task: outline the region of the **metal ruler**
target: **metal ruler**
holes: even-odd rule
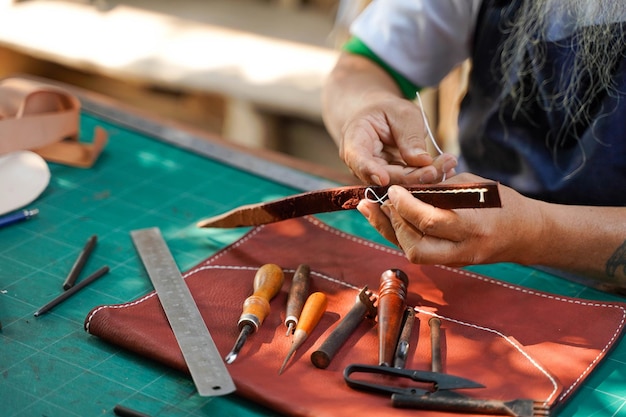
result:
[[[202,396],[214,396],[223,395],[234,392],[236,388],[233,381],[211,336],[192,296],[159,229],[155,227],[131,231],[131,237],[154,287],[179,345],[198,392]]]

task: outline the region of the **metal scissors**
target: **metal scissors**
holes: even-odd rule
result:
[[[518,399],[509,401],[478,399],[469,397],[451,390],[457,389],[484,388],[482,384],[458,376],[437,372],[394,368],[382,365],[351,364],[344,369],[344,379],[349,387],[358,390],[391,395],[391,403],[393,407],[402,408],[423,409],[466,413],[469,412],[494,415],[505,415],[515,417],[529,417],[550,416],[550,410],[546,404],[527,399]],[[411,385],[399,383],[407,380],[420,383],[422,385]],[[361,374],[361,378],[354,378],[355,374]]]
[[[354,389],[359,390],[384,394],[395,394],[417,396],[430,394],[442,390],[450,390],[466,388],[484,388],[484,385],[478,383],[471,380],[453,375],[428,371],[395,368],[381,365],[351,364],[346,367],[344,371],[344,379],[348,386]],[[376,375],[395,377],[395,383],[400,378],[405,381],[408,380],[422,384],[420,385],[407,386],[406,384],[400,384],[392,385],[393,379],[389,378],[384,380],[386,383],[375,382],[375,379],[380,380]],[[355,374],[361,374],[361,378],[354,378]]]

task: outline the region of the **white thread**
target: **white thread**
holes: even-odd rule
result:
[[[423,105],[419,91],[417,91],[416,94],[421,111],[424,124],[428,134],[428,136],[439,155],[443,155],[443,152],[438,145],[431,130],[429,123],[425,114],[424,106]],[[445,172],[444,174],[444,181],[445,179]]]
[[[420,107],[423,120],[426,129],[428,134],[429,139],[439,155],[443,155],[443,152],[438,145],[435,139],[433,134],[426,116],[424,108],[419,91],[416,91],[416,96]],[[441,182],[446,181],[446,174],[447,173],[443,172],[443,176]],[[414,170],[410,172],[414,172]]]
[[[382,204],[387,198],[387,194],[386,192],[383,196],[379,197],[371,187],[367,187],[364,193],[364,199],[369,202]],[[369,196],[370,194],[374,196],[374,198],[370,198]]]

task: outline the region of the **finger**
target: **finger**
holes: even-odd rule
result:
[[[434,159],[433,165],[437,171],[437,182],[443,181],[447,178],[454,176],[456,168],[458,164],[458,160],[453,154],[443,153]]]
[[[456,184],[461,183],[471,183],[485,181],[485,179],[480,177],[473,174],[465,173],[462,173],[454,175],[454,178],[450,177],[450,180],[445,182],[452,184],[452,183]]]
[[[432,184],[440,182],[455,175],[455,169],[458,163],[456,157],[451,154],[442,154],[434,160],[432,165],[422,167],[406,166],[391,166],[386,168],[390,178],[390,183],[395,184]]]
[[[457,173],[455,169],[453,169],[445,173],[445,177],[443,178],[447,179],[451,178],[457,175]]]
[[[407,259],[413,264],[446,265],[452,267],[460,267],[470,265],[475,263],[467,256],[467,251],[464,244],[443,239],[436,238],[426,235],[421,238],[416,239],[403,232],[397,232],[399,244],[398,245],[403,251]]]
[[[456,157],[451,154],[443,154],[434,159],[433,164],[422,168],[413,168],[406,174],[405,172],[406,180],[401,182],[400,181],[392,182],[395,183],[411,183],[431,184],[440,182],[450,177],[454,176],[455,172],[454,170],[458,163]]]
[[[356,123],[347,129],[340,144],[339,150],[339,154],[342,159],[354,174],[362,181],[367,184],[385,185],[389,184],[389,176],[384,168],[388,163],[386,159],[383,145],[374,132],[372,132],[368,125],[361,123]]]
[[[361,200],[357,206],[357,209],[379,233],[386,239],[393,244],[398,245],[398,241],[396,237],[395,232],[389,220],[389,219],[381,209],[379,204],[365,200]]]
[[[436,182],[438,176],[437,169],[431,165],[423,167],[399,166],[393,166],[385,167],[389,175],[391,184],[428,184]]]
[[[365,184],[374,184],[380,186],[388,185],[390,183],[391,179],[387,166],[375,158],[367,157],[369,158],[362,158],[350,159],[347,164],[351,171]]]
[[[467,235],[465,224],[455,211],[437,208],[421,201],[403,187],[393,186],[388,189],[388,198],[391,203],[400,216],[407,222],[423,233],[430,236],[457,242],[461,241]]]
[[[399,131],[392,127],[392,131],[400,154],[402,158],[409,166],[420,167],[431,165],[433,162],[433,158],[427,150],[426,139],[425,132],[413,129]]]
[[[397,239],[400,244],[403,242],[414,242],[422,239],[426,234],[416,226],[402,216],[390,202],[387,201],[381,205],[381,211],[383,211],[387,217],[390,224],[393,229]]]
[[[432,164],[433,160],[427,149],[427,132],[423,120],[421,109],[411,102],[406,102],[406,106],[395,106],[394,111],[387,114],[388,124],[390,128],[392,136],[403,160],[410,166],[419,167],[426,166]]]
[[[396,238],[398,242],[397,244],[403,251],[410,262],[417,264],[444,264],[450,266],[463,266],[472,264],[471,256],[472,250],[468,251],[467,244],[465,241],[458,242],[430,235],[422,231],[416,226],[401,215],[395,207],[388,203],[382,205],[382,207],[389,218],[391,224],[394,229]]]

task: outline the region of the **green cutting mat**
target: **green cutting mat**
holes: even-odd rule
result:
[[[211,398],[197,396],[191,380],[187,376],[106,343],[83,332],[83,322],[88,312],[96,305],[127,302],[153,290],[128,234],[132,230],[155,226],[160,228],[181,270],[186,270],[242,235],[246,230],[205,231],[193,226],[201,218],[221,213],[236,206],[289,195],[299,191],[195,153],[190,152],[85,113],[80,126],[84,136],[89,137],[97,124],[106,128],[110,136],[109,145],[94,168],[86,170],[51,164],[52,180],[46,191],[31,207],[41,210],[36,218],[0,230],[0,367],[0,415],[6,417],[89,417],[112,415],[115,404],[121,404],[153,416],[274,416],[273,412],[233,395]],[[626,413],[626,343],[622,342],[584,385],[559,416],[614,416]],[[504,264],[471,268],[478,272],[520,284],[565,295],[607,300],[612,297],[528,268]],[[103,265],[111,267],[109,273],[48,313],[36,318],[32,313],[60,293],[63,281],[87,239],[94,234],[98,236],[96,249],[86,265],[81,278]],[[352,234],[383,242],[355,211],[322,215],[321,219]]]

